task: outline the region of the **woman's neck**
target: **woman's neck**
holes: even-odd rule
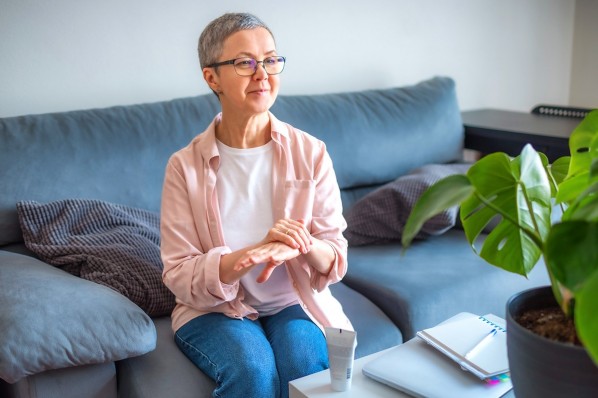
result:
[[[233,118],[229,117],[223,113],[221,120],[216,126],[216,138],[229,147],[238,148],[250,148],[262,146],[271,140],[270,128],[270,122],[268,113],[253,116],[249,118]]]

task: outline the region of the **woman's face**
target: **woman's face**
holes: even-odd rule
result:
[[[224,111],[229,110],[248,116],[268,111],[273,104],[277,96],[279,88],[279,75],[268,75],[262,65],[258,64],[257,70],[252,76],[241,76],[237,74],[233,65],[225,65],[218,67],[218,75],[213,68],[204,68],[204,77],[213,90],[220,93],[220,100]],[[222,54],[218,62],[244,57],[249,57],[261,62],[265,58],[276,54],[275,43],[270,33],[264,28],[249,29],[234,33],[225,40]]]

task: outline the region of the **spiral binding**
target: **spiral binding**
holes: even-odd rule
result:
[[[478,320],[479,319],[495,328],[497,330],[504,332],[506,332],[506,329],[503,327],[497,324],[496,324],[483,316],[479,316]]]

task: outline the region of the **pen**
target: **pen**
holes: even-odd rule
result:
[[[474,356],[491,341],[493,337],[497,334],[497,329],[493,329],[486,335],[476,344],[464,355],[464,358],[469,359]]]

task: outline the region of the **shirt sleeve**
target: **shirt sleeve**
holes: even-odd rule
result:
[[[311,284],[313,289],[321,291],[330,284],[340,281],[347,272],[347,242],[342,234],[347,225],[342,213],[342,203],[339,188],[331,159],[322,142],[322,150],[320,158],[315,167],[314,174],[316,185],[311,226],[311,233],[313,237],[323,240],[331,246],[335,253],[335,260],[330,272],[326,275],[314,271],[311,276]]]
[[[206,212],[191,203],[200,203],[205,197],[205,187],[200,187],[201,183],[188,184],[183,171],[184,167],[181,159],[171,158],[166,169],[162,196],[161,213],[161,254],[164,267],[163,272],[163,281],[180,302],[200,310],[207,310],[222,303],[234,300],[237,296],[239,284],[230,285],[221,283],[219,276],[220,257],[231,252],[230,248],[223,246],[214,247],[206,226],[200,228],[196,223],[201,222],[207,225]]]

